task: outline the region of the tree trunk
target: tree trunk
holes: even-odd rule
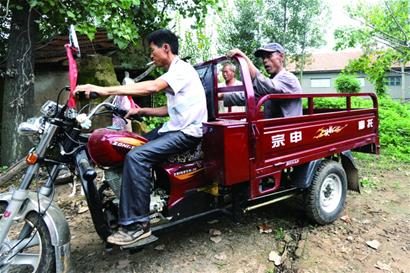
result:
[[[2,121],[1,136],[2,140],[1,155],[1,164],[8,165],[19,159],[27,152],[30,147],[28,140],[23,137],[19,137],[17,133],[17,128],[19,124],[32,114],[32,107],[34,100],[34,62],[33,53],[34,21],[27,1],[19,0],[15,3],[24,8],[20,10],[14,10],[12,15],[11,28],[11,32],[8,40],[7,65],[7,74],[4,84],[4,90],[2,110]]]
[[[301,59],[299,69],[300,69],[299,74],[299,80],[302,85],[303,75],[306,59],[306,51],[305,53],[306,45],[306,31],[304,31],[303,37],[303,41],[301,45],[302,49],[301,54]]]
[[[0,186],[1,186],[7,182],[14,180],[12,179],[17,179],[21,177],[25,171],[27,169],[28,165],[26,162],[25,158],[22,158],[22,159],[18,161],[10,167],[7,171],[6,173],[0,174]]]

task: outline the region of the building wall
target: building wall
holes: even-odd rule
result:
[[[56,101],[58,93],[62,88],[69,85],[68,72],[63,70],[61,71],[55,70],[53,71],[36,71],[35,77],[34,92],[35,96],[34,101],[34,109],[38,109],[39,112],[41,106],[48,100]],[[60,104],[64,104],[68,97],[68,92],[63,92],[59,102]]]
[[[340,72],[305,72],[301,83],[302,87],[304,93],[336,93],[335,85],[335,81]],[[388,93],[395,99],[400,99],[402,95],[402,90],[401,85],[389,85],[388,88]],[[374,86],[366,79],[366,75],[362,74],[357,77],[361,78],[362,83],[361,92],[374,92]],[[410,75],[406,73],[405,80],[405,98],[410,101]],[[399,77],[401,83],[401,75],[398,73],[389,73],[385,76],[390,77]],[[316,87],[312,87],[315,83],[322,86]],[[325,85],[328,81],[329,85]],[[394,80],[390,82],[394,83]]]

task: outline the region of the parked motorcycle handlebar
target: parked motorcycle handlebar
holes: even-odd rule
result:
[[[80,92],[76,92],[76,98],[80,100],[82,100],[86,99],[85,92],[86,91],[78,91]],[[89,99],[96,99],[100,97],[100,95],[98,93],[94,92],[90,92]]]

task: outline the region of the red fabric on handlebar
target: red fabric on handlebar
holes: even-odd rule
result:
[[[69,75],[70,89],[70,93],[68,103],[68,109],[72,109],[76,107],[76,102],[74,96],[74,91],[76,87],[77,83],[77,81],[78,71],[76,62],[73,56],[73,51],[76,51],[76,49],[68,44],[65,44],[65,45],[67,56],[69,67]]]

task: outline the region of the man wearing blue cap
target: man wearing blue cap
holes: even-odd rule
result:
[[[241,50],[237,49],[230,50],[227,54],[228,57],[233,57],[234,55],[238,55],[244,58],[248,65],[251,78],[252,78],[255,89],[255,94],[257,98],[261,97],[268,94],[273,94],[277,93],[282,94],[298,94],[302,92],[302,89],[299,81],[295,75],[287,71],[284,67],[284,56],[285,50],[279,43],[269,43],[258,49],[254,54],[257,57],[261,57],[266,71],[270,74],[269,78],[263,75],[246,55]],[[280,99],[276,100],[271,100],[265,103],[264,108],[265,118],[270,118],[296,116],[302,115],[302,103],[301,99]],[[245,98],[243,93],[235,93],[231,94],[223,94],[224,106],[241,105],[245,105]]]

